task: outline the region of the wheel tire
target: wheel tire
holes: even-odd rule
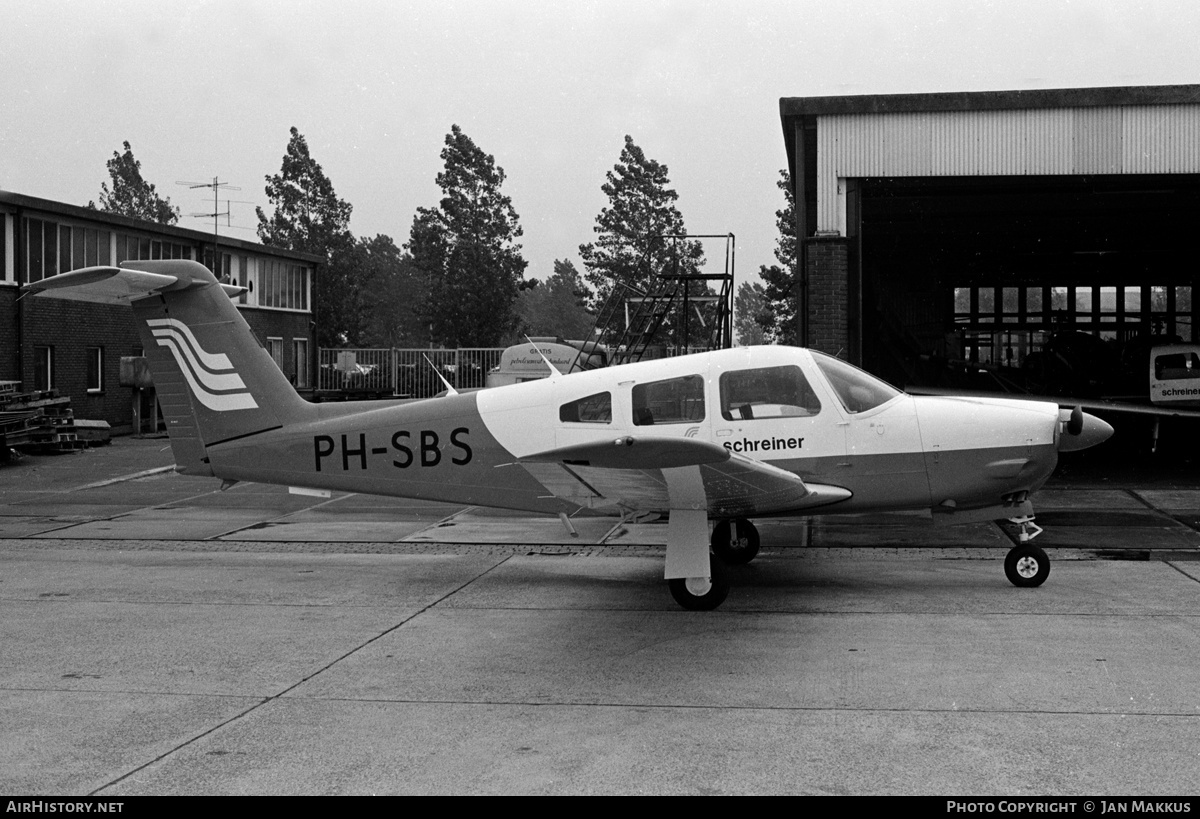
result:
[[[1005,559],[1005,573],[1012,584],[1019,587],[1036,587],[1041,585],[1047,578],[1050,572],[1050,562],[1045,552],[1040,547],[1029,544],[1021,544],[1010,550]]]
[[[668,580],[668,586],[673,597],[679,605],[686,609],[696,611],[709,611],[715,609],[725,600],[730,588],[728,579],[720,560],[710,560],[711,581],[707,584],[698,584],[696,578],[676,578]]]
[[[716,556],[727,565],[746,565],[759,553],[760,539],[757,528],[748,519],[736,519],[737,540],[733,536],[734,527],[729,520],[721,520],[714,527],[711,538],[711,547]]]

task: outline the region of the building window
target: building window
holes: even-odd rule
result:
[[[0,213],[0,281],[13,282],[15,275],[9,253],[9,249],[12,245],[10,236],[11,220],[7,214]]]
[[[116,262],[164,259],[192,259],[190,247],[181,243],[169,242],[120,233],[116,237]]]
[[[248,259],[245,255],[238,255],[238,273],[233,282],[234,285],[246,288],[238,297],[238,303],[243,305],[247,304],[247,299],[250,285],[249,282]]]
[[[281,371],[285,371],[283,358],[284,352],[283,339],[278,337],[268,337],[267,342],[268,352]]]
[[[259,288],[258,305],[265,307],[272,307],[297,310],[308,310],[308,294],[310,270],[300,265],[290,264],[275,260],[259,260]]]
[[[86,351],[87,393],[99,393],[103,391],[104,347],[88,347]]]
[[[111,231],[67,225],[60,225],[58,229],[59,241],[59,264],[62,272],[88,267],[111,264]]]
[[[40,392],[54,389],[54,348],[50,346],[34,346],[34,370],[33,374],[34,390]]]
[[[309,384],[309,340],[304,338],[295,338],[293,342],[294,363],[293,384],[298,388],[307,388]]]

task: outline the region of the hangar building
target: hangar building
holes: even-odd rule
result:
[[[1045,368],[1052,339],[1076,339],[1093,358],[1091,374],[1058,372],[1053,380],[1060,390],[1100,389],[1093,376],[1153,338],[1197,341],[1195,228],[1200,224],[1200,86],[1160,86],[780,99],[780,109],[800,236],[798,329],[801,343],[842,356],[902,386],[941,380],[946,359],[980,362],[1000,373],[1029,373],[1035,361]]]
[[[185,258],[199,261],[215,271],[213,234],[154,223],[0,190],[0,385],[26,392],[54,389],[70,398],[75,417],[107,421],[115,430],[131,426],[133,389],[119,385],[121,357],[142,355],[140,340],[128,308],[45,298],[20,298],[20,286],[72,269],[132,260]],[[238,304],[246,320],[286,375],[302,390],[312,385],[316,355],[312,295],[319,258],[221,235],[217,242],[221,273],[226,280],[249,288]]]

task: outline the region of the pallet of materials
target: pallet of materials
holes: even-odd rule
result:
[[[11,449],[26,453],[49,454],[63,453],[110,442],[107,422],[77,422],[70,406],[70,397],[59,396],[55,390],[38,391],[26,393],[9,390],[0,391],[0,460],[7,460]],[[79,434],[82,426],[84,434]]]

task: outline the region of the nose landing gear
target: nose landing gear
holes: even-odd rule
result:
[[[1050,562],[1044,550],[1031,542],[1044,531],[1034,523],[1032,514],[1009,520],[1020,527],[1019,544],[1009,551],[1005,559],[1005,574],[1012,584],[1019,587],[1039,587],[1048,577],[1050,570]]]

